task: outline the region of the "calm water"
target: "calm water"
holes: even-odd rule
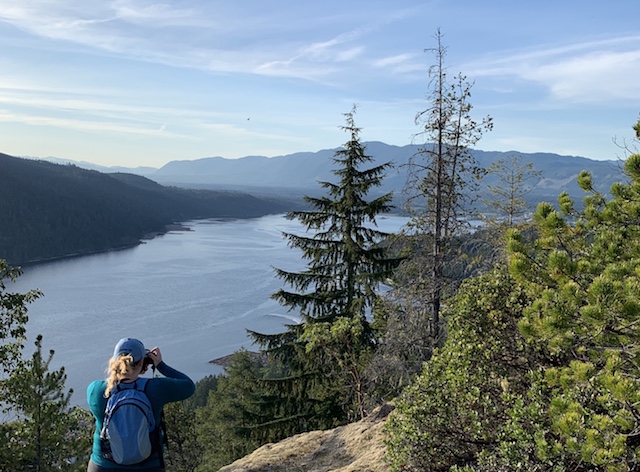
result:
[[[296,222],[288,220],[282,214],[247,220],[199,220],[185,223],[192,231],[171,232],[131,249],[55,262],[29,268],[8,290],[20,293],[37,287],[45,296],[29,306],[28,340],[25,355],[31,356],[36,334],[43,334],[43,351],[56,350],[51,368],[65,367],[68,377],[66,387],[74,389],[72,403],[86,406],[85,387],[91,380],[103,377],[108,359],[116,342],[123,337],[138,337],[148,348],[159,346],[167,363],[191,376],[195,380],[222,370],[207,361],[232,353],[241,347],[253,348],[245,329],[268,333],[283,331],[283,325],[297,319],[269,297],[283,285],[274,275],[273,267],[297,271],[305,266],[299,251],[289,248],[282,236],[282,231],[300,234],[305,230]],[[378,219],[379,230],[396,232],[407,219],[390,216]]]

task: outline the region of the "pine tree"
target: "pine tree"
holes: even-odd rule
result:
[[[488,220],[492,223],[500,222],[507,227],[512,227],[520,220],[528,209],[528,205],[525,199],[526,194],[530,192],[532,188],[527,182],[539,179],[541,172],[534,170],[532,162],[523,164],[520,156],[511,156],[505,159],[500,159],[488,169],[489,173],[496,175],[499,183],[495,185],[487,184],[489,196],[482,201],[495,211],[496,216],[495,220]]]
[[[218,378],[215,388],[210,391],[206,405],[196,409],[196,433],[201,463],[196,470],[204,472],[217,471],[221,467],[251,452],[260,445],[268,442],[277,441],[280,437],[271,438],[262,436],[265,428],[255,427],[266,422],[270,419],[260,415],[265,411],[260,407],[263,402],[268,402],[256,381],[263,366],[261,357],[242,349],[233,354],[225,368],[225,374]]]
[[[407,179],[404,190],[406,197],[405,208],[411,218],[400,240],[406,259],[395,273],[394,288],[389,297],[384,338],[374,360],[378,376],[376,389],[387,398],[400,392],[421,369],[424,362],[430,358],[434,349],[443,342],[444,335],[440,318],[442,300],[453,295],[462,278],[471,272],[481,270],[485,265],[469,261],[470,255],[475,251],[463,237],[469,228],[465,217],[472,215],[472,206],[479,181],[485,172],[472,157],[471,148],[493,125],[489,116],[476,123],[472,117],[471,86],[461,73],[452,80],[449,76],[445,61],[447,52],[439,29],[435,34],[436,48],[426,50],[434,54],[435,62],[429,69],[428,107],[416,115],[415,122],[421,129],[417,136],[425,142],[407,164]]]
[[[36,350],[28,361],[22,358],[28,318],[27,305],[42,295],[38,290],[31,290],[24,294],[7,292],[7,282],[13,282],[21,273],[20,269],[10,267],[5,261],[0,259],[0,394],[2,411],[7,415],[0,425],[0,470],[25,470],[42,471],[55,470],[76,471],[85,470],[93,431],[90,413],[79,408],[69,408],[69,402],[72,391],[64,392],[65,375],[64,368],[49,372],[53,350],[45,360],[42,353],[42,336],[38,336],[35,343]]]
[[[311,210],[290,212],[290,216],[299,220],[307,230],[306,235],[285,234],[290,246],[301,250],[303,259],[308,261],[306,270],[297,273],[276,268],[276,275],[287,285],[272,296],[282,304],[299,315],[302,323],[288,326],[286,332],[273,335],[250,333],[272,359],[282,364],[286,377],[265,381],[265,388],[281,394],[278,428],[295,421],[300,430],[329,427],[366,415],[363,399],[363,369],[374,346],[374,338],[369,320],[373,309],[379,300],[378,285],[390,276],[400,259],[388,257],[382,241],[389,235],[375,228],[376,216],[391,210],[391,194],[385,194],[367,201],[368,194],[380,184],[390,163],[361,169],[372,161],[360,139],[360,130],[354,123],[355,106],[350,113],[345,113],[346,125],[341,128],[350,134],[350,139],[334,156],[338,183],[320,182],[328,194],[322,198],[306,197]]]
[[[389,426],[392,470],[458,470],[462,472],[485,472],[518,470],[637,471],[640,439],[640,241],[640,154],[631,155],[624,164],[629,181],[612,185],[609,198],[595,190],[591,174],[582,171],[577,182],[586,193],[583,210],[577,212],[573,200],[564,193],[558,198],[558,207],[542,202],[534,215],[535,233],[526,237],[516,228],[509,232],[509,275],[498,272],[466,282],[447,308],[447,341],[425,366],[423,372],[402,396]]]
[[[438,29],[435,37],[437,46],[430,50],[435,56],[435,64],[429,68],[430,86],[429,107],[416,115],[415,121],[423,130],[417,135],[425,140],[425,144],[408,162],[408,176],[404,191],[408,194],[406,206],[412,217],[411,226],[423,239],[414,247],[414,255],[407,268],[409,285],[419,288],[426,298],[420,305],[427,307],[430,315],[428,330],[433,340],[439,336],[441,303],[446,288],[447,274],[445,270],[452,256],[451,247],[464,222],[463,216],[469,211],[468,191],[477,189],[475,184],[484,172],[475,161],[469,148],[476,144],[485,132],[492,129],[492,120],[488,116],[478,123],[471,118],[472,106],[470,102],[472,84],[461,73],[450,81],[445,63],[447,48],[442,44],[442,33]]]
[[[507,458],[528,451],[531,461],[559,464],[565,470],[637,470],[640,439],[640,371],[638,354],[640,349],[640,206],[640,154],[630,155],[624,165],[629,182],[612,185],[610,200],[595,190],[590,173],[582,172],[577,181],[586,193],[583,210],[576,211],[572,200],[564,193],[558,198],[558,209],[547,203],[540,203],[534,217],[539,236],[531,243],[515,231],[510,238],[510,269],[534,300],[524,311],[519,326],[527,341],[546,357],[544,371],[532,376],[533,385],[527,397],[522,401],[517,415],[512,415],[511,436],[507,438],[502,449]]]
[[[78,409],[73,409],[69,406],[72,390],[64,392],[66,377],[64,367],[52,372],[49,368],[54,352],[50,351],[46,360],[42,352],[42,338],[40,334],[35,342],[36,350],[30,360],[21,362],[8,380],[8,400],[17,419],[13,422],[8,446],[13,452],[13,466],[40,472],[52,470],[83,470],[88,460],[91,439],[93,434],[92,423],[88,412]]]

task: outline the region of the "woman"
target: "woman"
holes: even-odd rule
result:
[[[108,376],[107,380],[95,380],[87,387],[87,399],[89,407],[96,420],[92,452],[88,467],[88,472],[142,471],[149,472],[165,472],[161,446],[151,454],[149,458],[142,463],[130,465],[121,465],[104,457],[101,445],[100,433],[102,429],[106,406],[109,397],[117,390],[135,384],[141,374],[146,372],[149,361],[145,362],[145,358],[149,359],[157,369],[164,377],[148,379],[144,390],[150,401],[156,425],[160,425],[162,408],[167,403],[183,400],[194,394],[195,386],[192,380],[184,374],[170,367],[163,361],[160,349],[156,347],[147,351],[141,341],[131,338],[124,338],[119,341],[115,348],[107,370]]]

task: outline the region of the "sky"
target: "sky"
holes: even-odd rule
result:
[[[475,118],[492,117],[495,126],[473,147],[488,151],[546,152],[600,159],[624,159],[633,140],[632,125],[638,121],[640,105],[640,5],[637,0],[436,0],[432,1],[390,0],[295,1],[285,0],[0,0],[0,152],[16,156],[55,157],[109,166],[160,167],[170,161],[213,157],[274,156],[339,147],[349,139],[342,128],[346,114],[357,104],[355,119],[363,141],[379,141],[398,146],[421,142],[415,116],[429,106],[429,67],[434,64],[435,32],[440,29],[447,52],[445,62],[451,78],[461,72],[473,86],[471,100]]]

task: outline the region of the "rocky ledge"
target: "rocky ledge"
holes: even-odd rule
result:
[[[386,449],[383,443],[383,428],[388,416],[394,408],[393,404],[387,403],[373,411],[371,415],[361,421],[326,431],[316,431],[299,434],[274,444],[267,444],[259,448],[249,455],[220,469],[219,472],[383,472],[389,472],[390,468],[385,460]]]

